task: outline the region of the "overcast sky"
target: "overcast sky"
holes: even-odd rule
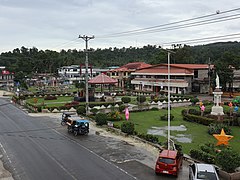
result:
[[[79,35],[94,35],[95,39],[89,41],[89,47],[93,48],[126,47],[132,46],[139,47],[149,44],[154,45],[160,45],[167,47],[166,43],[177,42],[183,40],[202,38],[240,33],[240,18],[236,14],[240,14],[240,10],[222,14],[221,12],[233,9],[240,8],[240,1],[236,0],[140,0],[0,0],[0,52],[11,51],[22,46],[29,48],[36,47],[43,50],[47,49],[59,51],[61,49],[84,49],[85,45],[83,40],[78,38]],[[150,27],[208,15],[216,13],[218,10],[219,14],[210,18],[216,18],[224,15],[236,18],[232,20],[211,24],[207,24],[200,26],[149,33],[139,33],[138,35],[109,37],[110,34]],[[234,40],[239,41],[240,35],[228,40]],[[201,42],[201,44],[205,44],[209,42]]]

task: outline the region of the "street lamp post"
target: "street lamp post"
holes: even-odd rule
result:
[[[171,142],[170,135],[170,119],[171,121],[170,116],[170,108],[171,110],[170,101],[170,57],[171,53],[176,53],[174,52],[169,50],[163,49],[163,50],[167,51],[168,55],[168,69],[167,67],[168,71],[168,136],[167,138],[168,150],[172,149],[171,148],[170,143]],[[174,147],[174,144],[173,145]]]

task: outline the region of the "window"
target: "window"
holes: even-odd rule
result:
[[[205,179],[213,180],[217,180],[216,174],[212,172],[208,172],[206,171],[204,172],[198,172],[197,174],[197,178],[200,179],[204,179],[207,180]]]
[[[194,70],[194,78],[198,78],[198,70]]]
[[[175,164],[175,160],[174,159],[166,158],[161,158],[160,156],[159,161],[159,162],[167,164]]]

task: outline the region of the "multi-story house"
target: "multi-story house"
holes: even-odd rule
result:
[[[7,70],[3,65],[1,68],[0,66],[0,87],[7,87],[7,88],[12,86],[13,88],[14,84],[14,72],[11,72]]]
[[[169,84],[171,93],[179,94],[183,94],[193,92],[204,93],[208,93],[210,88],[210,83],[209,70],[213,68],[213,65],[203,64],[170,64],[170,73],[168,73],[168,65],[166,64],[158,64],[160,65],[155,65],[141,69],[131,73],[132,77],[131,84],[133,85],[133,89],[137,91],[141,91],[158,93],[161,91],[167,92],[168,88],[168,74],[170,75],[170,80]]]
[[[127,85],[127,82],[130,77],[131,74],[137,70],[143,68],[151,67],[152,65],[144,63],[145,62],[132,62],[134,63],[129,63],[118,68],[112,69],[106,73],[106,74],[112,78],[116,79],[118,81],[117,86],[124,89]]]
[[[62,82],[69,84],[73,84],[75,81],[79,82],[81,81],[85,81],[85,77],[86,69],[84,66],[74,65],[70,65],[72,66],[64,66],[58,69],[58,74]],[[109,69],[105,69],[93,68],[90,66],[89,65],[88,72],[89,79],[91,79],[102,73],[106,73]]]

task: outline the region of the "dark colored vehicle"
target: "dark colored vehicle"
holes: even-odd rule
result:
[[[67,123],[68,127],[68,131],[69,133],[73,133],[76,137],[78,134],[83,135],[87,135],[89,132],[89,121],[87,120],[82,119],[80,120],[69,120]]]
[[[77,113],[71,112],[63,112],[62,117],[61,124],[62,126],[66,125],[66,124],[69,120],[69,118],[73,115]]]
[[[161,152],[160,153],[155,166],[155,173],[158,174],[168,174],[176,176],[178,176],[179,169],[180,169],[182,165],[183,157],[182,153],[180,153],[176,150],[164,150]]]
[[[89,121],[87,120],[77,120],[74,126],[73,134],[76,136],[79,134],[82,135],[87,135],[89,132]]]

